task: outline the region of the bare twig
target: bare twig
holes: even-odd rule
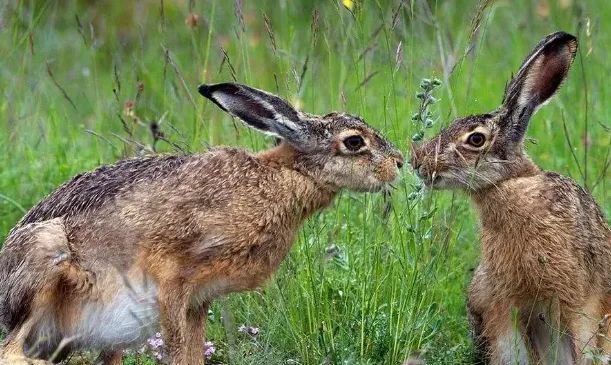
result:
[[[301,73],[299,79],[298,88],[298,92],[300,92],[302,88],[304,78],[307,71],[308,70],[309,54],[306,57],[306,59],[302,67]]]
[[[605,157],[605,161],[603,165],[603,168],[600,174],[595,181],[591,189],[594,190],[603,180],[607,174],[611,165],[611,144],[610,144],[607,150],[607,152]]]
[[[162,34],[165,34],[165,13],[164,4],[164,0],[160,0],[160,14],[161,26],[161,30]]]
[[[379,73],[379,71],[375,71],[371,73],[357,86],[358,87],[354,90],[357,90],[366,85],[373,77]]]
[[[47,72],[55,85],[61,92],[62,93],[64,98],[68,101],[75,110],[75,111],[79,111],[78,110],[75,104],[69,96],[63,87],[59,84],[55,78],[51,69],[50,64],[48,61],[46,64],[47,68]]]
[[[603,165],[603,168],[600,174],[597,178],[592,186],[592,190],[594,190],[604,179],[611,166],[611,143],[609,143],[607,149],[607,151]],[[599,122],[599,125],[607,132],[611,133],[611,128]]]
[[[137,91],[134,102],[134,108],[136,107],[144,90],[145,85],[143,81],[138,81],[137,86]]]
[[[117,67],[116,63],[115,62],[113,69],[114,79],[116,87],[114,88],[113,89],[113,93],[115,96],[117,102],[120,103],[120,100],[119,95],[121,91],[121,85]]]
[[[174,62],[170,53],[167,48],[166,48],[162,45],[164,52],[167,56],[167,60],[174,71],[178,77],[184,89],[184,90],[188,97],[190,102],[195,110],[198,111],[198,108],[192,95],[188,87],[177,66]]]
[[[82,38],[85,46],[88,46],[87,41],[84,30],[84,28],[79,18],[78,14],[75,14],[76,21],[77,23],[77,27],[78,31]]]
[[[125,120],[124,120],[120,114],[118,114],[118,116],[120,120],[124,130],[131,138],[132,136],[132,129],[128,127],[128,126]]]
[[[584,179],[584,175],[580,165],[579,160],[576,155],[573,147],[569,137],[569,133],[567,127],[564,112],[561,113],[562,117],[564,134],[572,156],[576,164],[581,177],[583,181]]]
[[[107,138],[102,135],[101,135],[94,131],[89,129],[86,129],[85,132],[101,139],[108,143],[111,147],[117,150],[119,149]]]
[[[375,42],[373,42],[374,40],[373,38],[372,42],[368,47],[360,53],[357,59],[357,63],[361,61],[366,55],[372,51],[377,47],[377,43]]]
[[[69,344],[79,338],[77,337],[79,336],[72,336],[70,337],[66,337],[62,339],[57,347],[51,356],[48,360],[51,361],[55,360],[61,353]]]
[[[226,61],[230,69],[231,76],[233,80],[233,81],[237,81],[237,75],[235,69],[232,64],[227,53],[223,47],[221,47],[221,50],[224,56],[224,61]]]
[[[581,70],[584,85],[583,89],[584,89],[585,108],[584,125],[585,132],[584,145],[584,172],[583,176],[584,186],[587,191],[589,191],[588,184],[588,160],[589,144],[587,140],[589,133],[589,120],[588,109],[589,105],[588,100],[588,89],[587,79],[584,67],[584,64],[582,56],[581,48],[578,49],[579,54]]]
[[[1,199],[11,204],[21,211],[23,214],[27,213],[27,210],[21,205],[16,201],[9,197],[3,194],[0,194],[0,199]]]
[[[395,30],[394,29],[398,23],[400,11],[402,9],[403,3],[405,1],[401,0],[396,8],[393,13],[392,18],[391,26],[391,30]]]
[[[31,54],[34,55],[35,55],[34,45],[34,41],[32,32],[30,31],[28,34],[28,39],[30,47]]]

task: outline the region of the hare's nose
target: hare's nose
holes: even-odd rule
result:
[[[397,168],[401,169],[403,167],[405,160],[404,162],[404,157],[402,153],[397,151],[391,155],[391,158],[395,161]]]
[[[398,158],[396,159],[395,159],[397,167],[397,168],[401,169],[402,168],[404,164],[404,160],[402,158]]]
[[[422,162],[413,160],[412,159],[411,164],[414,171],[420,172],[420,168],[422,167]]]

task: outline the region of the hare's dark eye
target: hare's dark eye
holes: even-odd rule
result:
[[[470,145],[474,147],[482,147],[486,141],[486,138],[484,134],[477,132],[473,133],[468,137],[467,142]]]
[[[343,140],[343,142],[347,149],[351,151],[356,151],[363,147],[365,143],[362,137],[357,135],[353,135],[348,137]]]

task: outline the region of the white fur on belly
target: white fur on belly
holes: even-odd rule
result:
[[[118,293],[105,296],[113,299],[109,303],[95,302],[86,303],[82,310],[79,322],[69,335],[76,337],[76,341],[82,346],[98,348],[117,347],[122,348],[140,344],[159,330],[159,307],[157,297],[157,286],[151,280],[144,282],[130,282],[128,286],[124,286]]]
[[[158,289],[156,283],[150,279],[132,279],[126,284],[120,279],[123,284],[116,286],[117,278],[110,275],[104,279],[115,283],[104,289],[104,285],[100,285],[100,289],[109,291],[100,293],[97,299],[91,299],[81,307],[76,324],[71,328],[60,328],[54,315],[47,316],[38,326],[36,330],[36,337],[40,340],[56,347],[62,339],[69,341],[73,348],[108,349],[117,349],[132,348],[142,344],[160,330],[160,312],[158,300]],[[190,300],[190,306],[201,306],[204,302],[208,302],[217,297],[231,291],[234,283],[230,280],[224,279],[218,279],[199,289]]]

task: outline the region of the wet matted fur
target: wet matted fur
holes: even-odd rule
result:
[[[611,232],[601,210],[590,194],[571,179],[552,172],[543,171],[532,162],[526,153],[523,141],[530,118],[537,109],[552,98],[566,78],[577,51],[577,39],[569,33],[557,32],[544,38],[526,58],[517,74],[507,86],[501,107],[490,113],[458,118],[436,136],[422,145],[412,147],[411,164],[427,185],[434,189],[462,189],[470,195],[479,213],[481,236],[482,260],[474,275],[468,294],[468,309],[474,340],[482,363],[503,364],[584,364],[588,362],[586,352],[608,359],[611,349],[608,333],[608,314],[611,308]]]
[[[271,149],[256,154],[233,148],[217,148],[204,153],[189,155],[157,155],[124,160],[74,177],[29,211],[9,234],[0,254],[0,324],[9,333],[3,345],[0,363],[22,364],[31,363],[33,358],[48,359],[64,344],[63,353],[84,348],[101,350],[100,361],[109,364],[120,364],[122,349],[138,344],[160,328],[163,333],[165,345],[173,364],[202,364],[206,315],[210,301],[221,295],[256,288],[271,276],[288,253],[302,222],[313,213],[328,206],[342,188],[362,192],[383,190],[396,178],[403,161],[402,153],[358,116],[340,113],[317,116],[299,112],[279,97],[244,85],[225,83],[200,86],[200,93],[253,128],[280,138],[281,142]]]

